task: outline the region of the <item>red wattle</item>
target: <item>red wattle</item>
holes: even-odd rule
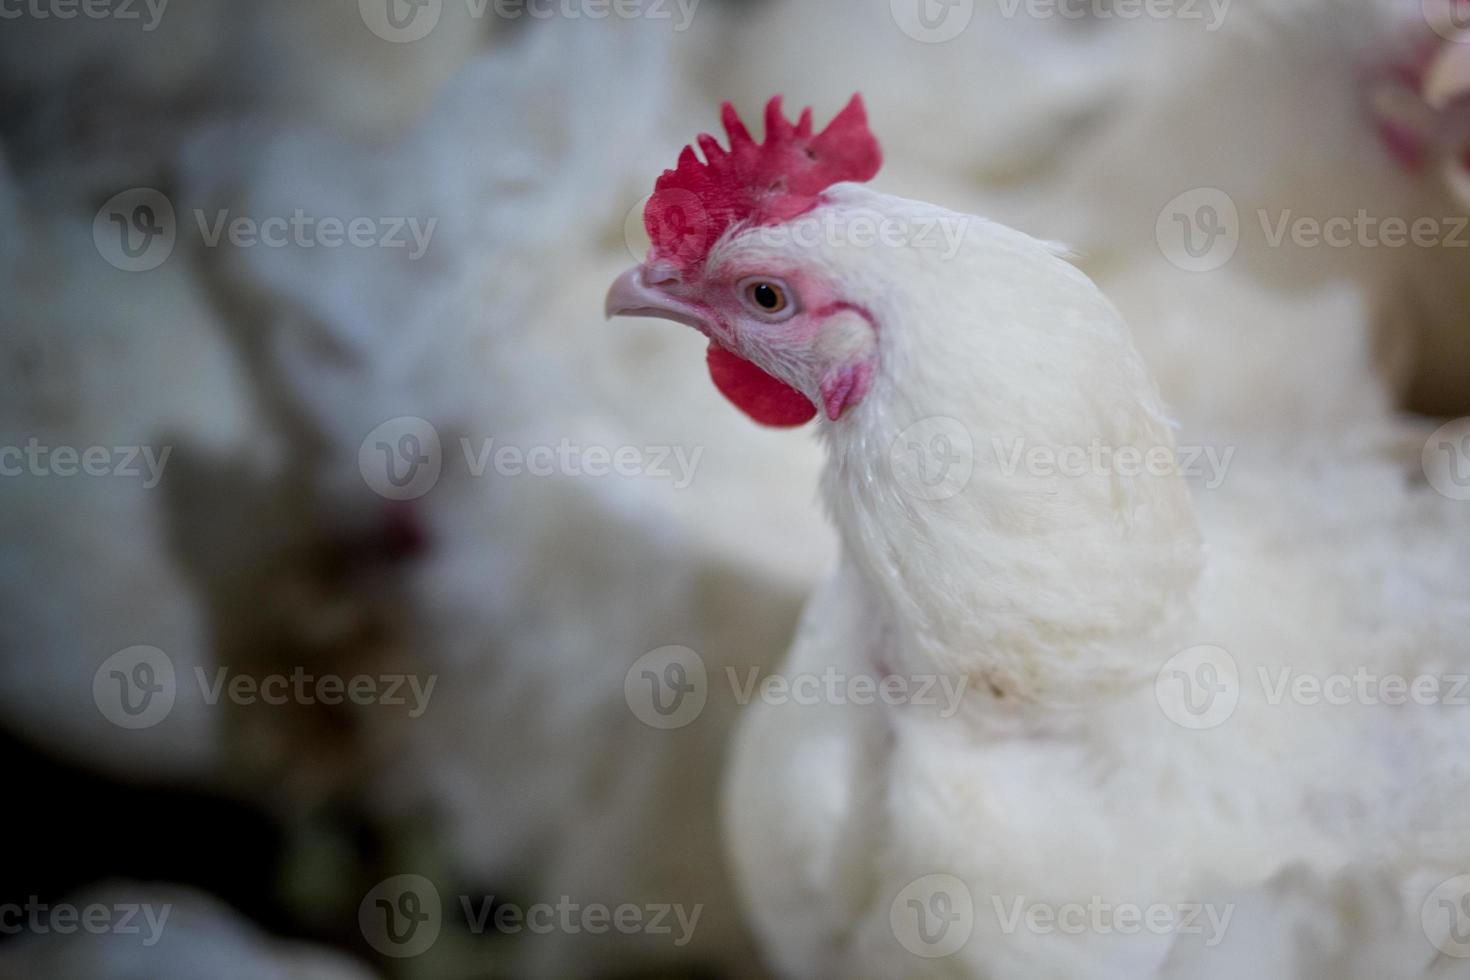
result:
[[[708,368],[715,385],[727,398],[756,422],[770,427],[795,427],[810,421],[817,413],[816,407],[800,392],[762,370],[752,363],[729,352],[715,343],[710,343],[707,355]]]

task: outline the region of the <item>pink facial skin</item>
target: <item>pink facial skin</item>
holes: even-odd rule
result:
[[[1439,160],[1451,161],[1463,172],[1470,169],[1470,77],[1470,56],[1465,39],[1452,40],[1443,36],[1418,36],[1406,44],[1393,62],[1379,66],[1368,79],[1373,121],[1390,156],[1407,172],[1417,175],[1427,173]],[[1463,16],[1470,16],[1470,0],[1455,0]]]
[[[833,325],[834,316],[857,313],[873,328],[873,319],[867,311],[848,301],[824,277],[801,270],[781,270],[737,264],[702,280],[698,288],[700,304],[713,324],[712,339],[724,349],[724,358],[711,351],[711,373],[721,391],[756,421],[766,425],[785,426],[804,424],[818,410],[796,387],[765,372],[754,362],[812,364],[822,333]],[[809,386],[817,388],[826,418],[835,422],[865,397],[875,372],[876,350],[871,344],[840,362],[819,366],[823,376],[809,379]],[[772,321],[749,308],[741,299],[741,284],[756,280],[780,282],[796,310],[788,318]],[[725,362],[726,357],[741,361],[743,369]]]
[[[824,379],[821,386],[821,393],[828,420],[837,421],[849,407],[857,405],[867,393],[873,374],[872,360],[864,360],[837,368]]]
[[[775,269],[735,258],[724,266],[681,269],[675,264],[655,259],[618,277],[606,300],[606,314],[662,317],[697,328],[712,341],[707,362],[715,384],[728,398],[760,424],[781,427],[802,425],[817,414],[816,399],[829,419],[836,421],[861,401],[871,384],[877,356],[875,321],[867,311],[845,299],[825,276],[805,269]],[[786,305],[774,311],[760,307],[749,294],[754,283],[773,284],[785,297]]]
[[[818,207],[824,191],[837,183],[870,181],[882,166],[882,150],[870,130],[861,96],[856,94],[820,133],[815,130],[812,109],[805,110],[794,124],[784,116],[780,95],[766,103],[764,141],[756,143],[730,102],[720,110],[729,146],[706,134],[696,140],[703,155],[686,145],[675,168],[661,174],[643,213],[652,248],[648,263],[619,277],[608,293],[606,315],[660,316],[696,327],[712,339],[708,364],[716,386],[757,422],[778,426],[801,425],[818,412],[811,399],[819,397],[829,418],[835,420],[863,397],[873,373],[871,364],[849,363],[873,359],[872,320],[865,312],[866,328],[850,314],[823,336],[823,317],[807,311],[836,310],[840,299],[828,285],[786,269],[708,270],[712,250],[736,228],[776,227]],[[775,317],[742,301],[741,282],[753,274],[778,278],[795,306],[793,315]]]

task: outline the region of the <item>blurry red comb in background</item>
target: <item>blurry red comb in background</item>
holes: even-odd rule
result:
[[[765,143],[756,144],[730,102],[722,106],[722,120],[731,144],[727,151],[714,137],[702,133],[697,139],[706,159],[702,163],[692,146],[686,146],[675,169],[663,172],[643,213],[653,249],[651,258],[670,261],[683,269],[700,264],[721,235],[736,223],[765,224],[787,220],[814,207],[821,192],[837,182],[870,180],[881,167],[881,148],[869,129],[861,96],[857,94],[820,134],[813,135],[812,110],[808,107],[794,124],[785,118],[779,94],[767,103]]]

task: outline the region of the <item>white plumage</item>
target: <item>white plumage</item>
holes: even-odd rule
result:
[[[1050,246],[976,218],[957,257],[911,248],[803,247],[737,228],[708,261],[835,282],[843,301],[873,312],[879,344],[877,376],[862,403],[836,421],[819,423],[828,455],[822,496],[844,545],[839,569],[810,603],[784,672],[964,682],[961,707],[755,704],[742,721],[727,797],[728,833],[749,909],[775,967],[787,976],[1145,976],[1161,967],[1172,937],[1095,929],[1061,936],[1006,927],[996,909],[1012,902],[1184,905],[1221,886],[1252,887],[1299,863],[1320,873],[1385,863],[1383,842],[1395,842],[1394,879],[1409,895],[1427,874],[1451,877],[1459,858],[1416,847],[1423,813],[1405,801],[1428,789],[1466,740],[1454,706],[1309,705],[1275,693],[1281,674],[1455,677],[1466,665],[1454,639],[1470,622],[1470,596],[1451,571],[1465,532],[1455,503],[1415,484],[1392,440],[1242,441],[1220,478],[1191,488],[1177,471],[1130,473],[1121,462],[1065,475],[1014,460],[1014,449],[1088,447],[1172,454],[1176,437],[1124,323],[1094,285]],[[974,903],[971,938],[946,958],[918,957],[900,925],[906,887],[935,873],[957,877]],[[1204,646],[1225,650],[1237,678],[1233,714],[1203,731],[1188,726],[1187,689],[1169,682],[1171,657]],[[957,492],[934,500],[916,490],[893,451],[941,419],[973,447]],[[840,184],[804,220],[823,226],[873,212],[913,225],[943,210]],[[804,366],[783,362],[747,333],[738,343],[762,368],[812,396]]]

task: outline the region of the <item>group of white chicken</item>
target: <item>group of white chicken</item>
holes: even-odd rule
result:
[[[211,2],[169,9],[152,35],[120,36],[118,23],[22,19],[0,27],[0,76],[23,97],[3,147],[0,445],[173,446],[162,483],[1,476],[0,700],[7,726],[49,751],[133,779],[182,781],[249,796],[290,825],[345,791],[386,824],[429,828],[435,856],[386,870],[433,877],[450,912],[469,885],[522,902],[701,907],[687,945],[661,933],[575,930],[515,937],[495,969],[538,978],[700,969],[724,976],[1312,978],[1470,976],[1470,905],[1452,883],[1470,872],[1470,705],[1297,704],[1256,682],[1277,672],[1452,677],[1470,671],[1470,503],[1442,494],[1420,451],[1442,420],[1470,413],[1470,246],[1299,248],[1264,233],[1283,217],[1433,217],[1444,230],[1470,211],[1469,43],[1420,0],[1232,0],[1222,16],[1125,15],[1126,4],[810,0],[704,3],[683,31],[672,4],[648,2],[644,17],[499,19],[450,2],[426,39],[393,44],[363,28],[366,3]],[[655,179],[731,100],[750,121],[777,91],[824,122],[860,90],[886,162],[876,181],[828,203],[881,211],[901,196],[966,216],[971,258],[888,284],[893,331],[925,334],[869,392],[862,438],[823,418],[823,437],[757,428],[710,385],[697,333],[652,320],[602,322],[607,284],[641,258],[640,211]],[[28,936],[0,943],[0,977],[378,976],[359,961],[270,942],[211,899],[163,882],[113,882],[109,896],[180,905],[172,936],[144,951],[124,937]],[[438,678],[421,718],[382,710],[325,748],[320,725],[241,721],[188,682],[196,667],[249,673],[300,666],[322,673],[402,672]],[[999,476],[994,445],[1119,439],[1207,448],[1230,461],[1218,480],[1163,487]],[[210,247],[193,215],[288,216],[293,213],[436,218],[428,250]],[[909,706],[740,702],[736,677],[831,670],[966,677],[961,711],[941,718]],[[477,472],[472,461],[492,445],[698,449],[693,479]],[[892,492],[882,458],[904,426],[942,415],[970,430],[976,470],[960,493],[931,501]],[[178,217],[178,244],[157,270],[124,272],[99,259],[92,222],[100,202],[133,186],[162,189]],[[104,660],[140,643],[165,651],[180,679],[174,709],[155,727],[121,731],[97,710],[92,681]],[[440,438],[443,473],[426,494],[389,501],[362,461],[370,432],[422,419]],[[707,672],[708,704],[681,728],[654,727],[636,703],[639,658],[669,646],[693,650]],[[1206,729],[1178,724],[1165,664],[1194,649],[1225,650],[1240,679],[1231,716]],[[1238,248],[1219,267],[1191,272],[1165,237],[1172,202],[1219,204],[1238,209]],[[1089,907],[1198,908],[1206,929],[1045,928],[1026,915]],[[1005,347],[977,311],[1021,309],[1027,331],[1093,318],[1122,383],[1062,336]],[[470,956],[388,962],[381,975],[475,975]],[[913,25],[922,5],[965,26],[940,44]]]

